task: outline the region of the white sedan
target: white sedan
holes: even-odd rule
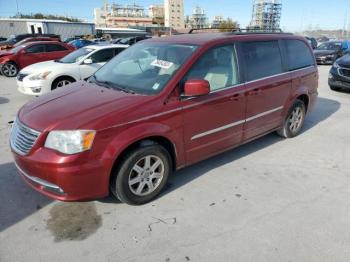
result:
[[[109,60],[129,46],[127,45],[94,45],[90,46],[86,46],[71,53],[59,60],[36,63],[22,69],[17,76],[17,81],[18,89],[21,93],[38,96],[46,93],[57,88],[62,87],[76,81],[85,79],[92,75]]]

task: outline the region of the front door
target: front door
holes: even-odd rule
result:
[[[184,99],[182,102],[184,123],[184,141],[186,153],[187,165],[199,161],[242,142],[242,133],[245,115],[245,107],[244,86],[240,84],[237,67],[237,60],[235,54],[235,48],[233,44],[214,48],[206,52],[194,65],[183,79],[182,84],[187,80],[192,79],[204,79],[209,82],[211,92],[207,95],[191,98]]]
[[[283,65],[279,41],[259,41],[257,42],[242,42],[242,52],[245,64],[245,79],[246,77],[245,89],[247,101],[246,118],[246,122],[244,126],[244,140],[248,140],[261,135],[274,129],[281,125],[283,116],[282,113],[288,98],[291,91],[291,81],[290,74],[285,72],[285,65]]]

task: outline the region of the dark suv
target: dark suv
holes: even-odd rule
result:
[[[348,41],[328,41],[330,42],[323,43],[318,46],[314,51],[315,56],[318,64],[333,64],[337,59],[350,52],[350,42]]]
[[[26,182],[40,192],[56,199],[70,201],[103,197],[111,192],[121,201],[131,204],[143,204],[155,198],[165,186],[170,175],[175,171],[275,131],[284,138],[295,137],[301,132],[306,115],[313,107],[317,97],[318,71],[311,47],[305,38],[287,34],[237,33],[206,33],[202,34],[186,34],[142,41],[126,49],[101,68],[86,82],[77,82],[27,103],[19,110],[12,129],[10,142],[17,168]]]

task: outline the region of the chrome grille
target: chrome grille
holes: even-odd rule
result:
[[[28,127],[19,122],[20,121],[16,119],[13,124],[10,139],[11,148],[17,153],[21,155],[25,155],[29,153],[29,152],[32,148],[40,134],[41,133]]]

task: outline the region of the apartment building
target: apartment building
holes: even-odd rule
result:
[[[165,26],[177,29],[185,28],[184,9],[184,0],[165,0],[164,6],[165,22]]]

